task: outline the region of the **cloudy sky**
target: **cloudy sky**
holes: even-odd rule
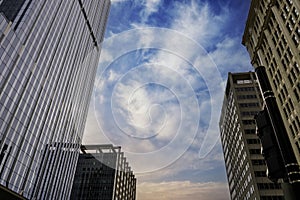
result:
[[[240,44],[251,0],[113,0],[109,17],[92,99],[83,140],[83,144],[110,143],[121,146],[138,179],[137,194],[137,200],[176,200],[195,199],[208,200],[229,199],[229,195],[222,151],[219,136],[218,123],[224,92],[224,87],[228,72],[239,72],[252,70],[246,49]]]

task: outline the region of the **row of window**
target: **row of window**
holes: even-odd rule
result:
[[[291,86],[292,86],[296,83],[298,78],[300,74],[300,69],[298,63],[294,62],[293,66],[292,67],[289,71],[288,74],[288,78]]]
[[[284,107],[283,110],[285,114],[286,119],[288,119],[291,114],[294,110],[294,106],[292,102],[291,98],[288,98],[287,102],[282,106]]]
[[[259,103],[255,102],[252,102],[248,103],[239,103],[239,105],[241,108],[248,107],[259,107]]]
[[[255,177],[267,177],[266,172],[267,171],[254,171]]]
[[[237,87],[234,89],[238,92],[245,91],[255,91],[255,88],[253,87]]]
[[[261,150],[259,149],[249,149],[250,154],[261,154]],[[252,144],[250,143],[248,143],[248,140],[247,142],[248,144]],[[259,142],[257,144],[261,142],[259,140]],[[255,143],[251,143],[253,144],[255,144]],[[256,142],[258,141],[253,141]]]
[[[293,134],[294,132],[294,137],[297,137],[299,134],[300,128],[300,124],[299,117],[297,116],[293,119],[292,119],[289,127],[292,132]]]
[[[252,165],[266,165],[265,162],[265,160],[259,159],[253,159],[252,161],[251,159]]]
[[[246,129],[244,130],[245,134],[256,134],[256,129]]]
[[[242,120],[242,123],[245,125],[252,125],[256,124],[255,120]]]
[[[260,200],[284,200],[286,199],[282,196],[262,196],[261,195]]]
[[[260,142],[261,144],[260,139],[247,139],[247,144],[260,144]]]
[[[249,94],[245,95],[237,95],[237,99],[255,99],[258,97],[254,94]]]
[[[295,87],[293,91],[295,95],[297,102],[300,103],[300,82],[299,82],[296,87]]]
[[[281,185],[276,183],[257,183],[258,189],[281,189]]]
[[[259,112],[257,111],[242,111],[241,114],[243,116],[254,116]]]

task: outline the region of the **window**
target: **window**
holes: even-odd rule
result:
[[[238,95],[237,98],[240,99],[254,99],[258,97],[254,94],[250,95]]]
[[[244,111],[240,113],[242,114],[240,115],[245,116],[254,116],[259,112],[255,111]]]
[[[265,165],[265,161],[264,160],[260,160],[254,159],[255,160],[251,160],[252,165]]]
[[[247,144],[260,144],[260,140],[258,139],[247,139]],[[260,152],[259,153],[260,155]]]
[[[248,84],[252,83],[252,80],[237,80],[237,84]]]
[[[295,95],[298,102],[300,101],[300,96],[297,90],[296,89],[296,88],[293,90]]]
[[[244,107],[258,107],[259,105],[259,103],[253,102],[251,103],[240,103],[239,106],[243,108]]]
[[[250,125],[255,124],[255,120],[242,120],[242,123],[245,125]]]
[[[261,154],[261,150],[259,149],[249,149],[250,154]]]
[[[256,132],[256,130],[254,129],[245,129],[245,134],[255,134]]]
[[[266,171],[255,171],[254,174],[255,172],[255,177],[266,177]]]
[[[294,7],[292,11],[295,16],[295,17],[299,17],[299,13],[295,7]]]
[[[2,12],[9,21],[14,21],[14,20],[19,12],[25,1],[23,0],[19,1],[15,0],[2,0],[0,6],[0,12]]]
[[[290,23],[287,23],[286,26],[291,34],[291,31],[292,33],[293,28]]]
[[[235,89],[237,92],[242,91],[255,91],[254,87],[238,87],[240,88],[235,88]]]
[[[284,21],[287,19],[287,16],[285,12],[283,12],[282,11],[281,16]]]
[[[259,190],[260,189],[281,189],[281,188],[280,184],[274,183],[259,183],[257,185]]]

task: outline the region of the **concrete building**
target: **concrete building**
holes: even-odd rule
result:
[[[5,188],[13,194],[17,194],[27,199],[69,199],[75,168],[79,153],[83,131],[99,58],[101,45],[103,38],[110,5],[110,0],[0,0],[0,7],[0,186],[0,197]],[[57,171],[62,173],[55,173],[51,179],[44,179],[48,175],[40,173],[45,168],[44,173]],[[63,173],[67,166],[71,168],[67,173]],[[69,150],[78,153],[61,153]],[[36,183],[41,183],[48,186],[44,187]],[[46,191],[41,191],[42,188],[47,188]],[[52,160],[45,161],[45,157]]]
[[[262,97],[259,89],[257,80],[254,72],[246,72],[244,73],[229,73],[221,115],[219,124],[221,137],[228,180],[231,199],[236,200],[244,199],[259,200],[284,199],[282,190],[280,184],[271,182],[266,176],[266,172],[267,168],[262,154],[261,153],[261,144],[260,140],[256,134],[256,126],[254,117],[262,108]]]
[[[287,135],[292,145],[293,150],[299,166],[300,162],[300,53],[300,19],[299,15],[300,9],[300,0],[285,0],[287,1],[272,0],[266,1],[252,0],[245,29],[242,43],[246,46],[250,56],[252,65],[256,68],[263,65],[266,69],[268,78],[275,96],[278,107],[283,120]]]
[[[115,147],[111,145],[86,145],[81,147],[82,153],[79,157],[74,180],[71,197],[72,200],[97,200],[95,199],[104,200],[119,200],[123,199],[134,200],[136,199],[136,178],[127,161],[120,147]]]

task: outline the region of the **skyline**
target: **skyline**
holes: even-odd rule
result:
[[[110,14],[108,21],[95,85],[94,98],[91,103],[82,144],[109,143],[121,145],[133,169],[137,174],[137,199],[156,199],[159,194],[161,199],[186,199],[197,198],[200,194],[202,199],[229,199],[229,194],[223,156],[220,143],[218,126],[220,109],[224,95],[224,88],[228,72],[239,72],[252,70],[248,55],[241,42],[249,7],[250,1],[241,3],[237,0],[227,1],[135,1],[112,1]],[[176,145],[180,147],[177,151],[170,153]],[[199,123],[188,123],[197,119]],[[169,147],[171,151],[163,151]],[[163,192],[167,197],[162,197]]]

